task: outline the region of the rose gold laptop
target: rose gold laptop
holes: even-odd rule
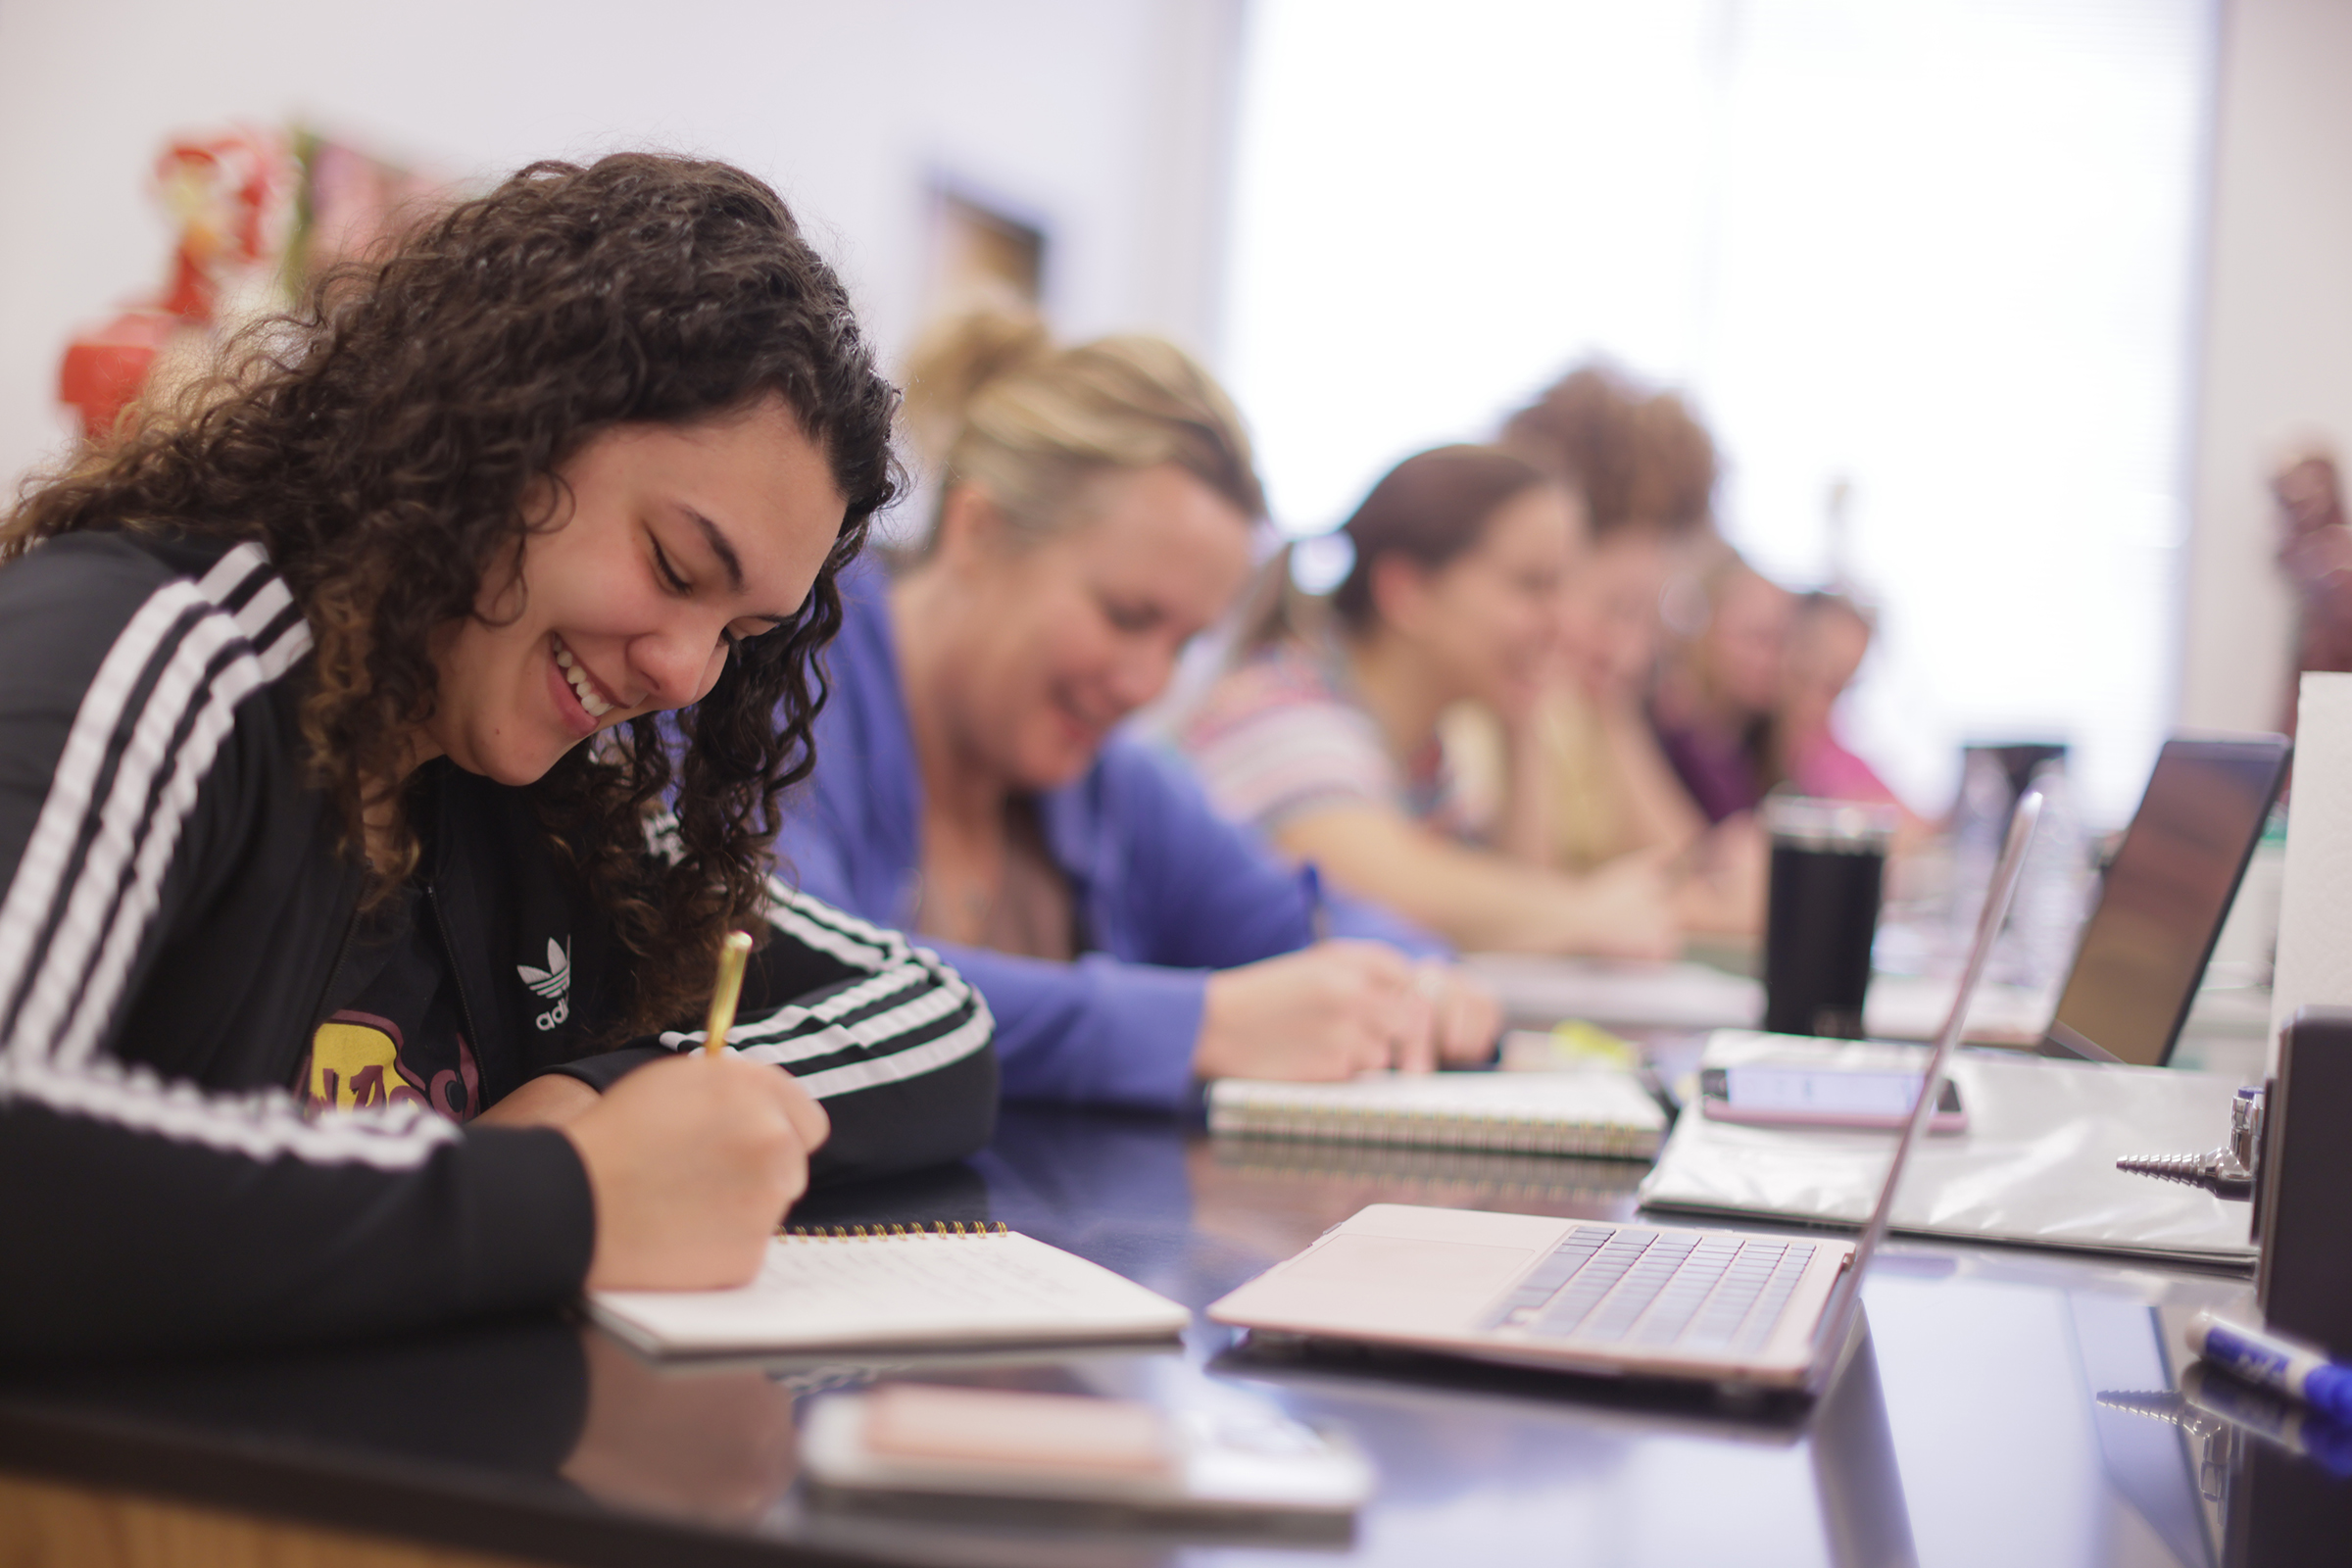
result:
[[[1890,1160],[1873,1214],[1855,1242],[1388,1204],[1367,1206],[1307,1249],[1209,1306],[1211,1320],[1255,1331],[1375,1344],[1580,1373],[1642,1376],[1819,1393],[1834,1374],[1851,1336],[1863,1274],[1889,1222],[1893,1199],[1911,1151],[1923,1136],[1973,996],[2008,907],[2042,799],[2031,790],[2018,802],[1956,998],[1931,1056],[1921,1095]]]

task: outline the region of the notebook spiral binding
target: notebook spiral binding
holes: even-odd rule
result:
[[[1214,1162],[1221,1167],[1276,1178],[1369,1180],[1406,1184],[1431,1196],[1417,1200],[1444,1203],[1442,1195],[1459,1190],[1522,1198],[1625,1197],[1632,1194],[1648,1167],[1625,1158],[1499,1150],[1242,1136],[1217,1140],[1213,1146]]]
[[[1253,1137],[1540,1154],[1643,1158],[1653,1154],[1660,1139],[1655,1131],[1616,1126],[1603,1122],[1565,1122],[1552,1117],[1416,1109],[1298,1104],[1242,1104],[1211,1107],[1211,1132]]]
[[[926,1223],[848,1226],[779,1227],[778,1235],[796,1239],[859,1241],[924,1236],[943,1237],[1003,1236],[1012,1234],[1004,1223],[937,1221]]]

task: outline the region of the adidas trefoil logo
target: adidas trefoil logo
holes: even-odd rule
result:
[[[517,973],[528,988],[540,997],[554,1002],[556,1006],[534,1019],[539,1031],[551,1031],[567,1019],[569,1011],[568,995],[572,977],[566,943],[560,943],[552,937],[547,945],[549,967],[544,970],[528,964],[517,964]]]

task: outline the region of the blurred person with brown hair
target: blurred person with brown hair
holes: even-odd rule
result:
[[[1774,744],[1774,718],[1782,698],[1788,640],[1795,602],[1789,592],[1757,571],[1726,544],[1712,562],[1691,577],[1691,628],[1669,648],[1650,702],[1651,720],[1665,756],[1696,805],[1715,823],[1754,809],[1778,780],[1781,767]]]
[[[1162,338],[1127,334],[1060,348],[1034,318],[994,308],[943,322],[912,356],[909,420],[936,466],[934,529],[893,579],[868,568],[844,575],[845,628],[830,652],[831,699],[816,724],[824,764],[782,834],[783,858],[804,888],[877,922],[909,926],[974,980],[994,1009],[1006,1098],[1181,1107],[1199,1079],[1231,1076],[1332,1079],[1369,1068],[1484,1060],[1499,1027],[1494,1004],[1439,958],[1440,944],[1286,867],[1252,833],[1217,815],[1177,760],[1113,730],[1162,692],[1193,636],[1223,616],[1247,582],[1262,496],[1241,416],[1206,371]]]
[[[2298,601],[2294,671],[2352,671],[2352,527],[2347,526],[2338,466],[2332,453],[2313,449],[2289,459],[2273,477],[2271,489],[2278,508],[2278,559]],[[2280,729],[2291,737],[2296,727],[2299,683],[2290,678]]]
[[[1815,591],[1796,596],[1790,616],[1783,664],[1783,691],[1772,724],[1773,786],[1785,785],[1805,796],[1894,807],[1901,815],[1897,841],[1907,846],[1932,831],[1863,759],[1847,748],[1836,733],[1835,707],[1859,672],[1877,628],[1870,612],[1843,592]]]
[[[1541,868],[1481,841],[1511,836],[1474,822],[1450,780],[1440,738],[1441,717],[1455,704],[1475,701],[1516,724],[1540,698],[1557,650],[1560,593],[1585,548],[1585,522],[1573,494],[1537,466],[1497,449],[1456,445],[1409,457],[1377,483],[1340,532],[1353,548],[1353,564],[1326,601],[1289,594],[1287,556],[1271,564],[1263,619],[1243,636],[1239,661],[1180,723],[1179,739],[1224,809],[1262,828],[1288,854],[1320,866],[1337,884],[1386,904],[1466,948],[1654,957],[1673,952],[1681,937],[1656,857],[1629,856],[1585,878]]]
[[[1581,874],[1629,854],[1663,850],[1678,856],[1677,912],[1690,930],[1739,934],[1753,930],[1761,916],[1762,845],[1744,817],[1714,830],[1665,756],[1645,710],[1658,659],[1661,600],[1677,561],[1709,537],[1718,462],[1712,439],[1677,394],[1650,391],[1608,366],[1588,364],[1560,379],[1506,422],[1502,444],[1568,482],[1585,501],[1593,545],[1563,590],[1560,657],[1554,680],[1519,734],[1510,732],[1484,710],[1465,709],[1448,717],[1447,744],[1467,774],[1494,780],[1516,771],[1518,850],[1541,862]]]

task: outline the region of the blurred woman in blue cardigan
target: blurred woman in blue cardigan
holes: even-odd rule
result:
[[[877,924],[911,929],[973,980],[993,1009],[1006,1098],[1175,1106],[1189,1102],[1197,1080],[1223,1075],[1326,1080],[1388,1064],[1410,1069],[1485,1058],[1498,1026],[1495,1004],[1444,961],[1434,940],[1372,907],[1321,893],[1312,868],[1285,865],[1250,832],[1216,815],[1182,762],[1112,731],[1164,689],[1188,641],[1224,614],[1247,581],[1262,497],[1239,415],[1205,371],[1164,340],[1129,335],[1057,350],[1035,321],[987,312],[949,323],[916,354],[908,406],[917,441],[939,452],[935,526],[920,555],[893,578],[868,565],[843,577],[844,626],[827,654],[830,695],[817,722],[817,770],[777,840],[788,880]]]

